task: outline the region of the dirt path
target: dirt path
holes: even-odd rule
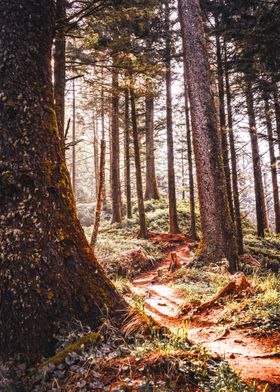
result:
[[[257,338],[246,335],[246,330],[238,330],[232,331],[224,326],[220,326],[217,322],[223,311],[221,308],[212,308],[198,315],[188,326],[188,335],[190,340],[195,343],[199,343],[203,346],[207,348],[212,352],[225,357],[232,367],[245,381],[256,380],[258,385],[264,385],[269,384],[269,388],[265,391],[280,392],[280,358],[273,358],[265,357],[270,355],[273,348],[279,347],[280,343],[280,334],[267,338]],[[185,296],[183,292],[177,289],[169,287],[168,284],[161,283],[163,275],[168,275],[168,268],[170,264],[172,250],[176,252],[181,265],[187,263],[190,252],[190,240],[182,236],[172,236],[164,234],[162,235],[153,236],[152,240],[159,242],[169,241],[173,246],[166,251],[164,259],[161,264],[149,271],[141,274],[132,282],[131,287],[132,292],[145,297],[145,306],[147,313],[151,315],[158,321],[172,330],[174,330],[184,323],[184,320],[178,316],[179,307],[183,303]]]

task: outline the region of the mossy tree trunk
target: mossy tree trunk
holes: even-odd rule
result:
[[[1,135],[0,142],[0,242],[1,246],[0,261],[0,336],[1,356],[5,358],[20,352],[26,360],[37,360],[42,355],[48,355],[53,349],[53,336],[60,320],[79,319],[94,326],[100,324],[102,317],[112,313],[123,306],[123,302],[97,262],[77,218],[74,198],[60,142],[56,116],[54,108],[51,67],[51,51],[53,36],[55,15],[52,0],[1,0],[0,5],[1,36],[0,43],[0,79],[1,83],[0,128]]]
[[[210,70],[206,46],[206,41],[203,29],[199,0],[178,0],[183,43],[183,55],[186,66],[190,100],[194,149],[196,165],[200,208],[202,239],[198,253],[205,262],[216,261],[226,257],[229,262],[230,271],[235,272],[237,268],[237,249],[234,231],[230,216],[222,158],[222,152],[219,138],[217,116],[215,110],[214,98],[211,88]]]

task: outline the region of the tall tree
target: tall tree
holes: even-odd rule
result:
[[[232,182],[232,188],[234,207],[234,220],[235,224],[237,241],[238,251],[239,254],[244,254],[243,233],[240,206],[239,192],[238,173],[237,160],[235,142],[233,127],[232,101],[232,96],[230,86],[229,72],[228,67],[227,50],[227,46],[226,41],[224,41],[225,61],[225,81],[226,89],[227,111],[227,121],[229,137],[230,148],[231,158]]]
[[[125,146],[124,151],[124,158],[125,176],[124,174],[125,179],[126,201],[126,211],[127,217],[128,219],[132,218],[132,214],[131,191],[131,182],[130,159],[130,126],[129,103],[129,90],[127,87],[125,90],[125,126],[124,124],[125,129],[125,133],[124,142]]]
[[[165,8],[165,26],[166,38],[165,65],[166,69],[165,71],[166,93],[166,116],[167,138],[167,149],[168,171],[168,187],[169,209],[169,231],[174,234],[180,232],[178,222],[176,200],[175,178],[174,163],[173,129],[172,94],[172,81],[171,58],[171,42],[170,19],[170,13],[169,2],[165,0],[164,4]]]
[[[157,183],[155,168],[154,138],[154,98],[148,84],[148,89],[147,94],[145,98],[145,117],[146,139],[146,182],[145,199],[147,200],[154,199],[158,200],[160,198]]]
[[[102,317],[121,307],[123,302],[97,262],[77,218],[73,193],[61,146],[54,106],[52,85],[51,52],[54,28],[54,9],[52,0],[1,0],[0,5],[0,20],[2,28],[0,35],[0,62],[1,97],[0,110],[0,150],[1,154],[0,169],[0,241],[1,245],[0,262],[0,284],[1,300],[0,334],[1,356],[5,358],[21,352],[27,360],[36,360],[42,355],[48,355],[53,349],[53,336],[59,321],[77,318],[93,326],[100,324]]]
[[[191,225],[190,235],[194,240],[198,239],[196,228],[195,200],[194,187],[193,161],[192,156],[192,147],[191,124],[190,120],[189,99],[189,94],[187,76],[187,71],[185,61],[184,64],[184,87],[185,109],[186,122],[187,140],[187,149],[188,159],[189,191],[190,213],[190,221]]]
[[[112,73],[112,112],[111,135],[111,187],[112,209],[112,223],[117,223],[121,222],[122,218],[121,204],[120,183],[120,152],[119,129],[119,83],[118,81],[119,77],[119,73],[118,69],[113,66]]]
[[[276,233],[280,233],[280,211],[279,196],[279,192],[277,172],[277,163],[274,149],[273,130],[271,115],[270,105],[269,101],[269,97],[265,87],[264,88],[264,94],[265,116],[266,123],[268,142],[269,146],[270,160],[270,167],[272,182],[273,199],[274,203],[275,225],[275,229]]]
[[[206,41],[203,29],[199,0],[178,0],[183,43],[183,57],[186,65],[190,100],[194,148],[197,174],[201,221],[202,239],[199,250],[200,256],[207,261],[215,261],[225,257],[228,259],[230,271],[235,272],[237,268],[237,247],[226,195],[226,187],[221,148],[218,132],[218,126],[213,95],[211,88],[210,68],[207,56]]]
[[[131,110],[132,128],[133,132],[134,152],[135,163],[136,181],[137,194],[138,208],[140,228],[139,237],[142,238],[147,238],[148,235],[146,222],[143,191],[142,180],[142,176],[140,154],[139,148],[138,133],[137,118],[136,113],[136,109],[135,96],[134,85],[130,88]]]
[[[252,90],[252,83],[249,77],[246,81],[245,92],[246,96],[247,108],[249,123],[249,130],[251,142],[252,155],[253,163],[254,183],[255,191],[256,215],[257,219],[257,228],[258,236],[264,237],[267,226],[266,205],[265,200],[265,196],[263,182],[263,177],[261,163],[261,159],[259,150],[258,139],[255,114],[253,93]]]

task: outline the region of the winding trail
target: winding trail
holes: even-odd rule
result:
[[[225,325],[219,325],[218,321],[224,312],[223,308],[212,307],[194,317],[188,325],[188,337],[195,344],[200,344],[210,350],[213,355],[223,356],[246,383],[254,379],[260,387],[260,391],[280,392],[280,359],[278,354],[272,355],[272,350],[280,347],[280,331],[276,332],[273,336],[265,338],[258,338],[248,335],[246,330],[231,330]],[[145,306],[146,312],[163,325],[174,331],[186,323],[184,318],[179,315],[179,310],[185,298],[184,292],[175,288],[169,287],[168,283],[162,283],[163,275],[169,277],[169,281],[172,281],[172,273],[168,272],[171,259],[171,252],[175,251],[181,265],[187,264],[190,253],[190,247],[192,240],[182,235],[157,234],[153,233],[151,241],[159,243],[169,244],[162,262],[149,271],[142,273],[134,279],[130,286],[131,291],[136,294],[141,295],[145,298]],[[268,389],[261,388],[269,383]]]

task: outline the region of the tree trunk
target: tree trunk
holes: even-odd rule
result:
[[[277,138],[279,154],[280,154],[280,107],[278,91],[277,85],[275,82],[274,86],[273,93],[275,112],[276,128],[276,130]]]
[[[71,189],[70,178],[62,151],[53,100],[51,64],[51,51],[53,35],[54,17],[53,0],[1,0],[0,5],[0,20],[1,24],[0,55],[1,61],[0,76],[2,93],[7,99],[0,102],[0,149],[1,153],[0,170],[0,241],[1,245],[0,262],[0,305],[1,309],[0,326],[0,337],[1,355],[4,359],[17,353],[23,354],[23,360],[37,360],[43,355],[47,355],[54,350],[53,335],[57,330],[59,322],[78,319],[95,327],[101,323],[104,316],[117,310],[122,306],[123,302],[97,262],[77,218],[73,193]]]
[[[93,117],[93,140],[94,160],[94,169],[95,183],[96,199],[99,191],[99,157],[98,138],[98,125],[97,114],[95,110],[95,114]]]
[[[93,249],[95,249],[96,242],[100,224],[102,209],[102,205],[104,196],[105,180],[105,171],[106,149],[106,144],[104,140],[101,140],[100,153],[100,163],[99,168],[100,166],[99,177],[98,190],[96,203],[95,216],[94,226],[91,238],[90,244]]]
[[[244,253],[243,236],[243,232],[242,225],[240,208],[239,191],[238,176],[237,165],[237,161],[234,136],[233,129],[232,102],[231,93],[230,87],[229,74],[227,66],[227,53],[226,42],[225,45],[225,75],[226,87],[227,109],[227,113],[228,127],[230,147],[231,157],[232,179],[233,198],[234,204],[234,220],[236,229],[236,233],[238,250],[239,255]]]
[[[146,184],[145,199],[147,200],[154,199],[159,200],[160,198],[158,189],[156,176],[155,169],[154,142],[154,98],[151,94],[150,96],[147,95],[145,99],[146,115],[145,113],[146,129]]]
[[[259,150],[255,116],[253,99],[252,86],[251,82],[248,79],[246,82],[246,92],[245,90],[246,97],[247,107],[249,122],[249,129],[251,141],[252,156],[253,164],[254,181],[255,189],[256,214],[257,222],[257,231],[259,237],[264,237],[267,226],[266,210],[264,189],[263,182],[263,178],[261,164],[261,160]]]
[[[194,182],[193,168],[192,149],[191,125],[190,123],[189,100],[189,94],[187,78],[187,71],[185,61],[184,64],[184,88],[185,108],[187,139],[188,168],[189,176],[189,191],[190,213],[190,235],[192,239],[197,240],[198,236],[196,230],[196,224],[195,205]]]
[[[279,191],[277,173],[277,163],[275,155],[273,137],[273,132],[271,116],[270,109],[269,100],[267,93],[264,93],[265,113],[266,123],[268,140],[270,157],[270,166],[272,182],[273,198],[274,203],[275,221],[275,230],[278,235],[280,232],[280,214],[279,195]]]
[[[194,149],[196,165],[200,208],[202,239],[198,252],[202,259],[208,262],[220,260],[225,257],[229,260],[229,267],[231,272],[235,272],[237,268],[237,250],[235,236],[228,206],[225,177],[223,167],[221,147],[219,138],[217,118],[215,110],[214,98],[211,89],[210,67],[207,56],[206,44],[201,17],[201,12],[198,0],[178,0],[183,43],[183,55],[186,66],[190,100]]]
[[[113,68],[112,73],[112,112],[111,135],[111,147],[112,151],[111,168],[111,186],[112,208],[112,223],[120,223],[122,219],[121,205],[120,184],[120,153],[119,130],[119,91],[118,76],[118,72],[117,68]]]
[[[165,1],[165,14],[166,32],[167,36],[166,41],[166,54],[165,63],[166,69],[165,73],[166,85],[166,109],[167,143],[168,172],[168,186],[169,208],[169,233],[175,234],[180,232],[178,222],[176,200],[175,178],[174,165],[174,158],[173,135],[173,129],[172,96],[172,90],[171,92],[172,84],[171,61],[171,55],[170,20],[170,11],[168,1]]]
[[[130,219],[132,218],[131,192],[131,184],[130,161],[130,128],[129,105],[129,91],[127,88],[125,91],[125,138],[124,143],[125,141],[124,155],[125,163],[124,161],[125,173],[124,178],[125,178],[126,200],[126,210],[127,218]]]
[[[217,67],[218,84],[219,106],[219,114],[220,126],[222,149],[224,169],[226,181],[227,194],[229,207],[232,220],[234,220],[234,212],[232,194],[231,181],[231,177],[229,160],[228,141],[228,137],[226,125],[225,104],[224,81],[224,72],[223,68],[221,47],[220,38],[216,32],[216,45]],[[216,29],[218,26],[218,22],[216,19]]]
[[[102,81],[101,90],[101,139],[105,141],[105,108],[104,89],[104,71],[102,67],[101,74]],[[107,201],[106,198],[106,142],[105,144],[105,158],[104,183],[103,203],[103,206],[105,210],[106,208]]]
[[[73,88],[72,107],[72,144],[73,142],[72,149],[72,185],[74,194],[76,194],[76,98],[75,93],[76,95],[75,86],[75,79],[73,79]]]
[[[133,88],[130,89],[131,108],[132,126],[133,134],[134,150],[135,164],[136,180],[137,194],[138,208],[140,228],[139,237],[142,238],[147,238],[148,234],[147,230],[145,212],[143,192],[142,181],[141,165],[139,148],[138,133],[137,121],[136,112],[135,97],[135,93]]]
[[[65,103],[66,70],[65,59],[66,38],[65,37],[66,0],[57,0],[56,5],[56,29],[54,47],[54,89],[55,109],[57,117],[58,126],[60,138],[63,146],[65,141],[64,129]]]

